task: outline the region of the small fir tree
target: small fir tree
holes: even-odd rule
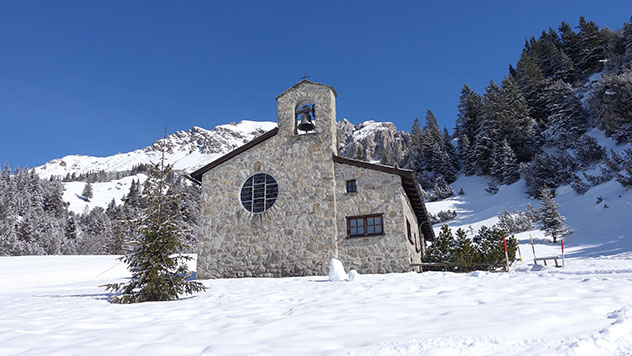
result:
[[[192,294],[206,289],[202,283],[186,280],[191,276],[185,263],[192,258],[180,254],[184,247],[179,237],[182,233],[178,224],[177,209],[168,209],[179,197],[174,194],[172,189],[168,189],[166,182],[173,167],[164,163],[165,148],[161,146],[162,152],[162,158],[159,164],[154,164],[145,183],[141,198],[147,203],[142,215],[143,224],[140,236],[136,236],[132,242],[132,250],[122,258],[132,273],[130,281],[126,283],[117,283],[105,285],[106,289],[123,294],[111,298],[112,303],[132,303],[150,301],[165,301],[177,299],[180,294]]]
[[[554,243],[557,242],[557,237],[562,236],[566,231],[564,228],[564,224],[565,218],[558,213],[558,206],[554,199],[551,189],[543,188],[540,194],[541,202],[540,213],[539,215],[546,233],[552,237]]]
[[[84,187],[81,195],[89,201],[93,198],[93,188],[91,183],[89,182],[87,182]]]
[[[488,184],[487,188],[485,188],[485,191],[491,194],[496,194],[499,190],[498,184],[493,181],[489,181]]]
[[[505,259],[503,239],[507,238],[507,233],[494,225],[491,229],[483,225],[475,237],[473,239],[477,247],[482,263],[487,264],[491,270],[503,267],[505,264]],[[513,239],[508,239],[507,244],[509,261],[513,261],[515,258],[515,254],[517,247],[517,240]]]
[[[453,240],[454,238],[451,230],[447,224],[444,224],[441,228],[439,235],[436,239],[428,249],[424,260],[428,262],[441,263],[446,263],[450,262],[451,258],[451,248],[453,245]]]
[[[453,241],[451,264],[455,265],[460,271],[468,271],[474,269],[476,265],[480,263],[480,259],[475,247],[465,231],[460,228],[456,232],[455,238]]]

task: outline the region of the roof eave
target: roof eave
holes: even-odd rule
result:
[[[199,169],[190,174],[191,177],[196,180],[201,182],[203,174],[217,166],[223,163],[253,147],[261,143],[274,136],[278,133],[278,127],[277,127],[261,135],[241,146],[220,157]]]
[[[402,187],[407,196],[420,227],[424,233],[424,237],[430,240],[434,240],[434,232],[430,221],[430,217],[427,211],[419,185],[414,172],[410,170],[375,164],[363,161],[340,157],[334,154],[333,157],[334,162],[351,165],[363,168],[375,170],[386,173],[400,176],[402,183]]]

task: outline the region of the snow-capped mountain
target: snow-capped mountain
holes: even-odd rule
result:
[[[242,145],[276,126],[276,122],[268,122],[242,121],[237,124],[233,123],[218,126],[211,130],[195,127],[187,131],[179,131],[166,137],[167,154],[166,155],[167,163],[174,165],[174,169],[181,170],[193,170]],[[130,170],[135,166],[155,162],[161,158],[157,142],[144,148],[125,153],[121,153],[106,157],[99,157],[80,155],[71,155],[49,161],[43,165],[35,168],[39,176],[46,179],[52,176],[64,177],[68,174],[77,174],[100,171],[115,172]]]
[[[82,155],[71,155],[52,160],[34,169],[40,177],[47,179],[52,176],[63,177],[93,172],[128,172],[111,180],[94,182],[94,196],[89,203],[80,197],[85,182],[75,181],[64,183],[65,190],[64,200],[69,203],[69,209],[76,213],[83,213],[87,206],[89,211],[96,206],[105,207],[113,199],[118,203],[123,195],[127,193],[132,180],[144,181],[145,175],[130,172],[135,166],[157,162],[161,157],[158,141],[149,146],[129,152],[105,157],[98,157]],[[260,121],[243,121],[217,126],[211,130],[195,127],[187,131],[178,131],[166,137],[166,161],[176,169],[191,172],[276,127],[276,122]],[[354,125],[347,118],[337,123],[339,154],[346,157],[359,158],[369,161],[380,162],[386,151],[390,163],[401,162],[405,154],[405,144],[411,134],[402,131],[398,131],[393,123],[368,121]],[[357,152],[362,152],[363,156],[359,157]]]
[[[174,165],[174,169],[192,171],[233,150],[276,126],[276,122],[262,121],[240,121],[242,122],[220,125],[210,130],[198,127],[194,127],[187,131],[178,131],[166,137],[167,163]],[[368,121],[354,125],[346,118],[338,123],[338,133],[339,153],[343,156],[357,158],[357,151],[366,152],[366,157],[361,157],[368,161],[380,161],[385,151],[394,162],[400,162],[404,158],[405,144],[409,138],[409,133],[398,131],[393,123]],[[160,160],[158,141],[152,145],[126,153],[120,153],[105,157],[99,157],[80,155],[71,155],[52,160],[34,169],[40,177],[47,179],[53,176],[64,177],[68,175],[100,171],[111,172],[118,172],[130,170],[135,166]]]

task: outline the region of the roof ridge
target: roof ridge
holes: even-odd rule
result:
[[[276,100],[283,96],[291,90],[297,87],[302,84],[309,84],[326,87],[330,89],[333,93],[336,98],[338,96],[336,91],[333,86],[316,82],[310,81],[306,79],[304,79],[294,84],[289,88],[284,91],[280,94],[275,97],[275,101]]]

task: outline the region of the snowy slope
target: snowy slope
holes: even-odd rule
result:
[[[244,144],[265,132],[275,128],[277,123],[271,122],[242,121],[237,124],[220,125],[211,130],[195,127],[187,131],[179,131],[166,137],[168,151],[166,155],[167,163],[173,164],[175,169],[182,169],[193,170],[234,149]],[[106,157],[98,157],[79,155],[71,155],[50,161],[34,169],[41,177],[46,179],[52,176],[64,177],[68,174],[77,173],[85,173],[93,171],[124,171],[132,169],[136,165],[157,162],[160,158],[160,152],[156,144],[126,153],[121,153]]]
[[[559,212],[566,217],[566,226],[571,229],[572,233],[564,237],[568,256],[589,257],[632,258],[632,201],[632,191],[625,190],[617,181],[613,180],[608,182],[592,187],[583,195],[576,194],[571,187],[567,185],[557,188],[555,201],[560,205]],[[457,196],[441,201],[427,203],[428,210],[434,214],[442,210],[457,210],[457,219],[446,223],[454,229],[459,228],[469,231],[471,226],[475,232],[484,224],[489,227],[498,222],[498,215],[505,209],[511,212],[515,209],[524,210],[529,203],[538,210],[541,201],[525,196],[526,185],[522,179],[511,185],[501,185],[498,193],[494,195],[484,191],[490,178],[478,176],[461,177],[452,185],[456,193],[463,188],[465,195]],[[522,252],[527,251],[532,257],[529,234],[536,240],[536,253],[541,256],[546,255],[561,254],[560,245],[552,245],[540,229],[516,235],[520,243]],[[595,129],[589,133],[609,152],[611,148],[618,153],[630,148],[630,144],[617,146],[611,139],[604,136],[603,132]],[[433,226],[438,235],[441,224]],[[602,203],[596,204],[597,197],[603,198]],[[598,171],[596,167],[592,169]]]
[[[593,260],[572,259],[566,269],[545,268],[535,272],[527,262],[518,264],[511,273],[474,272],[467,275],[436,272],[377,275],[362,275],[353,282],[329,282],[328,277],[219,279],[203,281],[208,291],[178,301],[120,305],[108,304],[102,284],[123,280],[128,274],[124,266],[112,256],[39,256],[35,257],[0,257],[0,351],[2,355],[335,355],[632,355],[632,264],[630,260],[601,259],[598,267],[591,264]]]
[[[122,204],[121,200],[129,191],[132,181],[136,180],[142,184],[146,180],[147,176],[143,174],[138,174],[107,182],[97,182],[92,184],[93,188],[93,198],[88,202],[81,195],[86,183],[82,182],[70,182],[64,183],[65,190],[64,191],[63,200],[69,203],[68,209],[76,214],[83,213],[86,209],[91,210],[95,207],[105,207],[114,199],[117,205]]]

